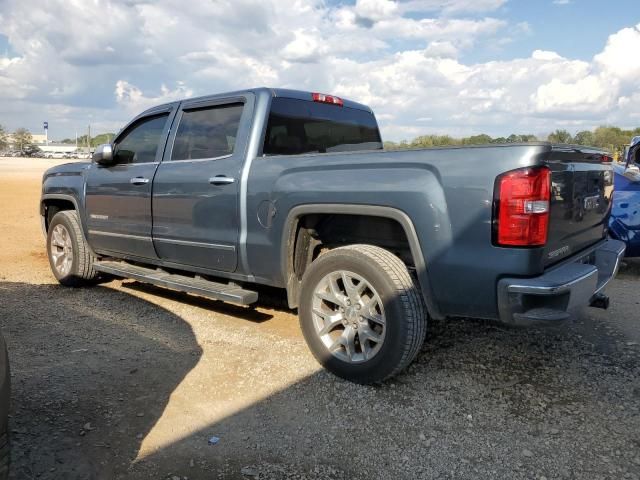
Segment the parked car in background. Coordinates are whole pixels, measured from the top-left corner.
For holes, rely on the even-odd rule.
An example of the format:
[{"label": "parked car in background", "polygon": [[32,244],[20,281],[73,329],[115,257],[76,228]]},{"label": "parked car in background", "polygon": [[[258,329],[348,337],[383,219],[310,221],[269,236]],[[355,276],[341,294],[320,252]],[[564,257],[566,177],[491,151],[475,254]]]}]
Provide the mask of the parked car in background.
[{"label": "parked car in background", "polygon": [[609,228],[611,237],[626,242],[626,257],[640,257],[640,135],[633,138],[631,143],[625,150],[625,156],[622,162],[613,165],[615,191],[613,198],[613,202]]},{"label": "parked car in background", "polygon": [[47,158],[54,159],[63,159],[68,157],[65,157],[66,153],[62,152],[52,152],[47,154]]},{"label": "parked car in background", "polygon": [[41,149],[36,145],[31,144],[27,146],[22,153],[24,157],[40,157],[43,153]]}]

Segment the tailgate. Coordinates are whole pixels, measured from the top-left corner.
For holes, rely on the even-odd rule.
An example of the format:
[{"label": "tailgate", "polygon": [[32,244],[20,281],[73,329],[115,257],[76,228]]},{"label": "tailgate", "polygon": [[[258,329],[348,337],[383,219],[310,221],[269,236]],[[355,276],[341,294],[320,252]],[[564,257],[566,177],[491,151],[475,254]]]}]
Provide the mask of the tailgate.
[{"label": "tailgate", "polygon": [[555,263],[605,238],[607,234],[607,227],[613,191],[613,176],[611,166],[611,156],[602,151],[578,146],[554,146],[547,161],[552,173],[551,200],[548,239],[545,248],[545,266]]}]

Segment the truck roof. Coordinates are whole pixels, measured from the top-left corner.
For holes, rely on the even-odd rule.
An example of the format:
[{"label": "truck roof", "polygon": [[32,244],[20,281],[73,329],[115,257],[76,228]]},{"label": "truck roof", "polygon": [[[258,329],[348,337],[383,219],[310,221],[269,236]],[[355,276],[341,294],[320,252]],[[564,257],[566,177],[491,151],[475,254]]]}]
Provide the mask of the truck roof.
[{"label": "truck roof", "polygon": [[[139,115],[143,115],[153,111],[179,102],[185,100],[201,100],[205,101],[211,99],[222,97],[236,96],[248,93],[253,93],[257,95],[264,93],[270,94],[273,97],[278,97],[312,101],[311,96],[313,92],[299,90],[278,88],[260,87],[249,89],[218,93],[197,97],[192,97],[162,104],[149,108]],[[345,107],[363,110],[372,113],[371,108],[366,105],[340,97],[343,101]]]}]

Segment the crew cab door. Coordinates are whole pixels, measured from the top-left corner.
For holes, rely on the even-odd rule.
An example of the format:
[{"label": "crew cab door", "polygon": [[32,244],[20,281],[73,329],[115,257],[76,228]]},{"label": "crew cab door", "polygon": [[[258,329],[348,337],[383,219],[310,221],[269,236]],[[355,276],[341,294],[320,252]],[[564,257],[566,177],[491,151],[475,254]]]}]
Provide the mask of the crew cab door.
[{"label": "crew cab door", "polygon": [[230,272],[236,270],[239,227],[239,189],[246,145],[249,133],[255,96],[249,94],[237,97],[186,101],[181,104],[164,157],[154,180],[152,200],[153,220],[153,242],[159,257],[166,262],[216,271]]},{"label": "crew cab door", "polygon": [[90,167],[86,182],[86,219],[88,227],[88,239],[94,250],[112,252],[145,258],[157,258],[151,238],[152,221],[151,212],[151,194],[153,178],[161,158],[168,133],[172,108],[168,107],[133,121],[114,141],[114,165],[104,166],[93,163]]}]

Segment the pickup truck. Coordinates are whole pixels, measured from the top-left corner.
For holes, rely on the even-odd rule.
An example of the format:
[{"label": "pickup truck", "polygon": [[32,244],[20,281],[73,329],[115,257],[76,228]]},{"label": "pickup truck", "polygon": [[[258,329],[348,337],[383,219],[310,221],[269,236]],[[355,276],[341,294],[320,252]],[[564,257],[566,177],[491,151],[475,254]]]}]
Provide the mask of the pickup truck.
[{"label": "pickup truck", "polygon": [[241,305],[255,304],[261,291],[280,289],[298,314],[304,338],[318,362],[334,374],[358,383],[378,383],[398,373],[415,358],[425,339],[428,319],[462,316],[498,320],[512,324],[553,323],[567,318],[574,309],[588,305],[605,308],[609,304],[603,288],[615,276],[625,245],[606,236],[613,189],[610,157],[597,149],[536,143],[392,151],[384,151],[375,116],[369,107],[328,94],[260,88],[174,102],[154,107],[137,116],[108,144],[98,147],[91,162],[60,165],[44,173],[40,210],[52,272],[62,285],[75,286],[96,283],[100,278],[123,277]]}]

